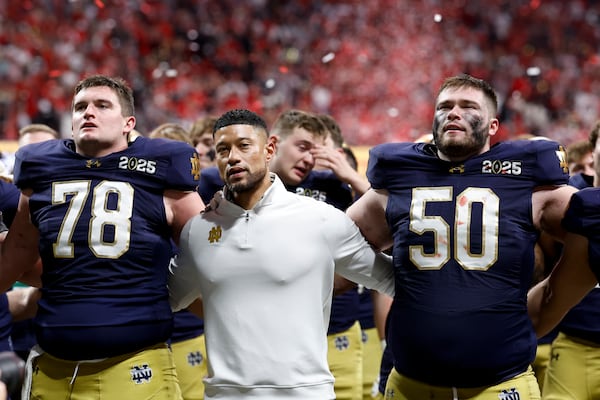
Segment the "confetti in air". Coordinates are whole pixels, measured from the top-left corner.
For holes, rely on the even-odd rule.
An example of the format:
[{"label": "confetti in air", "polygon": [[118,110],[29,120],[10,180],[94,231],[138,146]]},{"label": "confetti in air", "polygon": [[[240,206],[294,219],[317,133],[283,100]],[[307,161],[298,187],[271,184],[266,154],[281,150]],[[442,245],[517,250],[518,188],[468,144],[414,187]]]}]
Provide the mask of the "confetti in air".
[{"label": "confetti in air", "polygon": [[532,77],[535,76],[539,76],[541,73],[541,69],[538,67],[528,67],[526,71],[527,75]]},{"label": "confetti in air", "polygon": [[325,64],[330,62],[335,58],[335,54],[331,52],[328,53],[322,57],[321,61]]}]

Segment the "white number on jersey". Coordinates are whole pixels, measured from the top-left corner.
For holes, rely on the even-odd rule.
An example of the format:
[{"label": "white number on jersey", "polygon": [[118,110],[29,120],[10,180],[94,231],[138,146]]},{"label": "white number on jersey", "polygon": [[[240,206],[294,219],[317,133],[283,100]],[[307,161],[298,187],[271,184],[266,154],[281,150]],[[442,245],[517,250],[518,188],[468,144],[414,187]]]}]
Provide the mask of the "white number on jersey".
[{"label": "white number on jersey", "polygon": [[[134,192],[133,188],[129,183],[123,182],[103,181],[93,188],[88,231],[88,241],[91,251],[99,258],[118,258],[129,249]],[[53,204],[60,204],[68,202],[68,196],[72,196],[68,205],[67,211],[63,219],[56,241],[53,245],[54,257],[59,258],[74,258],[74,246],[72,242],[74,231],[84,210],[85,203],[90,193],[91,181],[70,181],[68,182],[57,182],[53,183],[52,198]],[[107,226],[114,226],[114,239],[108,243],[104,239],[104,231]],[[116,209],[107,209],[108,200],[111,195],[117,196]]]},{"label": "white number on jersey", "polygon": [[[453,198],[453,187],[419,187],[413,189],[410,213],[410,231],[420,235],[432,231],[434,239],[434,252],[426,253],[422,245],[413,245],[409,247],[410,259],[418,269],[440,269],[449,261],[451,253],[451,246],[453,246],[455,260],[466,270],[486,270],[496,262],[498,257],[499,197],[489,188],[467,188],[456,197],[455,215],[453,228],[442,216],[431,216],[425,214],[426,206],[428,202],[451,202]],[[482,241],[480,254],[471,252],[470,233],[472,221],[472,209],[474,203],[480,203],[482,207]],[[455,231],[451,236],[451,229]]]}]

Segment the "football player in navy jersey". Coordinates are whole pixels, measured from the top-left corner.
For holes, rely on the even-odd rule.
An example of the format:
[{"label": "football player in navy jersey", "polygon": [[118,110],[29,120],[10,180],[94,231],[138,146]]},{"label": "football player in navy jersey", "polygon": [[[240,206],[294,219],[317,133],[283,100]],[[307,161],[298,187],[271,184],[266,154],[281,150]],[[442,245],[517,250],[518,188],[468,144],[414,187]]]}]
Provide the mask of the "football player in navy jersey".
[{"label": "football player in navy jersey", "polygon": [[600,278],[600,269],[590,260],[595,260],[600,254],[600,217],[598,213],[600,202],[600,189],[595,187],[582,189],[573,195],[563,221],[563,225],[567,231],[564,241],[563,252],[561,258],[548,277],[533,287],[528,293],[528,309],[538,336],[542,336],[547,333],[559,323],[567,313],[585,297],[597,285]]},{"label": "football player in navy jersey", "polygon": [[[593,186],[594,172],[594,166],[593,155],[594,147],[590,142],[592,134],[590,134],[590,138],[577,141],[568,145],[566,149],[569,166],[569,171],[571,176],[570,181],[570,185],[580,188]],[[591,132],[600,129],[598,122]]]},{"label": "football player in navy jersey", "polygon": [[[378,378],[382,352],[382,341],[385,337],[383,328],[384,322],[380,323],[381,336],[376,326],[375,314],[387,314],[388,308],[381,310],[383,294],[353,285],[351,288],[333,298],[332,309],[329,331],[329,361],[332,372],[336,378],[336,394],[339,399],[372,398],[373,385]],[[350,149],[344,149],[344,139],[339,125],[333,117],[327,114],[319,114],[318,118],[323,122],[328,132],[323,145],[316,144],[311,152],[315,158],[315,167],[306,180],[299,185],[304,191],[309,193],[314,189],[322,189],[317,190],[324,201],[331,203],[344,211],[356,199],[369,189],[370,185],[367,179],[358,173],[354,155]],[[362,343],[362,352],[357,344],[356,348],[350,346],[346,347],[338,344],[347,342],[347,338],[359,338]],[[362,379],[362,389],[358,389],[360,381]],[[358,380],[356,374],[363,376]],[[373,297],[378,298],[374,304]],[[349,341],[349,343],[354,343],[355,339]],[[360,359],[356,360],[358,354],[360,354]]]},{"label": "football player in navy jersey", "polygon": [[[567,313],[558,325],[558,336],[553,342],[551,348],[551,354],[542,391],[542,399],[553,400],[565,399],[578,400],[591,400],[600,398],[600,353],[598,349],[600,345],[600,288],[597,284],[584,298]],[[598,143],[598,135],[600,131],[600,123],[597,123],[591,131],[587,143],[575,142],[567,148],[568,160],[575,168],[570,168],[571,176],[569,184],[580,189],[592,187],[594,180],[599,187],[598,177],[600,168],[594,168],[595,161],[589,162],[588,158],[600,161],[600,147]]]},{"label": "football player in navy jersey", "polygon": [[24,273],[31,272],[38,258],[42,258],[41,295],[35,322],[38,345],[30,356],[32,376],[28,378],[24,397],[53,399],[80,398],[180,399],[181,395],[171,354],[166,343],[171,334],[173,323],[166,284],[171,253],[171,240],[178,242],[181,229],[190,217],[199,213],[204,206],[196,190],[199,171],[196,151],[189,145],[171,140],[137,137],[132,143],[128,139],[135,125],[132,89],[122,79],[96,75],[84,79],[76,86],[72,103],[73,140],[54,140],[23,147],[17,151],[14,174],[15,183],[21,190],[19,209],[4,243],[0,268],[0,290],[6,290]]},{"label": "football player in navy jersey", "polygon": [[446,79],[437,95],[433,124],[434,144],[390,143],[371,148],[367,175],[373,187],[347,210],[371,244],[380,249],[392,248],[396,273],[396,291],[391,309],[387,343],[393,353],[394,367],[387,381],[386,399],[457,399],[466,398],[478,400],[519,399],[540,399],[540,391],[530,365],[536,354],[536,336],[527,312],[526,298],[532,277],[534,262],[534,247],[541,229],[561,239],[564,234],[560,223],[571,195],[576,189],[567,185],[568,173],[564,150],[558,143],[550,141],[525,141],[503,142],[491,147],[489,138],[498,131],[496,94],[487,82],[465,74]]},{"label": "football player in navy jersey", "polygon": [[215,157],[215,152],[213,134],[213,128],[217,118],[216,116],[205,115],[195,120],[189,130],[190,139],[192,140],[192,145],[195,147],[200,159],[200,166],[201,170],[211,166],[216,166]]},{"label": "football player in navy jersey", "polygon": [[[353,176],[359,174],[348,165],[345,154],[336,149],[343,141],[340,130],[332,125],[333,119],[327,127],[323,118],[311,113],[298,110],[289,110],[281,113],[274,124],[271,133],[277,144],[277,152],[271,163],[272,169],[281,179],[289,191],[330,204],[344,212],[353,202],[352,188],[333,171],[351,171]],[[361,332],[358,316],[360,304],[356,285],[346,280],[340,276],[336,276],[336,289],[333,296],[328,330],[328,362],[329,368],[335,379],[334,388],[337,400],[360,400],[362,396],[362,355],[363,351]],[[306,173],[299,182],[299,170]]]}]

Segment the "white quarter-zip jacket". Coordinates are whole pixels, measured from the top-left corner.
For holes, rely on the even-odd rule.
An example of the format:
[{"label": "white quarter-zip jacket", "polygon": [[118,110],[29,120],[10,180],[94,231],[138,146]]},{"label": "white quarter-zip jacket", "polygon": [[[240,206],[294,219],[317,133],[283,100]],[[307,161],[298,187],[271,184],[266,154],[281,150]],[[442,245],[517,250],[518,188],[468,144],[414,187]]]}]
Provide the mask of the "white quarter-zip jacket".
[{"label": "white quarter-zip jacket", "polygon": [[209,210],[191,219],[183,229],[180,246],[181,255],[168,283],[174,311],[184,308],[201,295],[204,303],[205,333],[209,370],[205,383],[206,399],[290,399],[315,400],[334,399],[333,378],[328,368],[326,335],[331,305],[334,276],[336,272],[357,283],[393,295],[394,289],[393,271],[389,257],[377,256],[365,240],[352,220],[343,212],[327,204],[288,192],[278,177],[272,174],[272,185],[252,210],[246,210],[225,199],[222,191],[217,194]]}]

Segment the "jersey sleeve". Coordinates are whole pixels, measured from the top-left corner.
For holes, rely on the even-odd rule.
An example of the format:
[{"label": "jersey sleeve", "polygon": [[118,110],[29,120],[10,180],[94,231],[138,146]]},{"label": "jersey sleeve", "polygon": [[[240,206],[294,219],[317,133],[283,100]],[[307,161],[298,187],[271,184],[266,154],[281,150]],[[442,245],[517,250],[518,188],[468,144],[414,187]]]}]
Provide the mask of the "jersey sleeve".
[{"label": "jersey sleeve", "polygon": [[205,204],[209,204],[215,193],[220,190],[223,189],[224,183],[219,174],[218,167],[209,167],[201,170],[200,180],[198,186],[198,191],[202,199]]},{"label": "jersey sleeve", "polygon": [[404,151],[408,146],[412,145],[412,143],[386,143],[371,148],[369,152],[369,157],[366,175],[373,189],[384,189],[388,186],[390,179],[394,173],[396,166],[401,159]]},{"label": "jersey sleeve", "polygon": [[169,165],[166,173],[164,177],[165,181],[165,188],[186,191],[196,191],[200,177],[200,165],[198,155],[195,149],[191,146],[183,142],[165,139],[150,139],[156,141],[156,145],[162,149],[163,153],[169,160]]},{"label": "jersey sleeve", "polygon": [[569,177],[568,165],[565,148],[556,142],[548,140],[537,140],[535,141],[523,141],[530,145],[536,156],[536,162],[533,168],[532,177],[538,186],[547,185],[568,185]]},{"label": "jersey sleeve", "polygon": [[573,194],[567,210],[563,219],[562,224],[567,231],[588,237],[600,237],[600,214],[599,210],[600,202],[600,188],[585,188]]},{"label": "jersey sleeve", "polygon": [[65,160],[56,154],[56,148],[63,145],[62,141],[58,140],[45,141],[45,142],[30,144],[18,149],[15,155],[14,176],[14,183],[19,189],[33,188],[37,185],[52,180],[52,174],[55,169],[52,165],[64,165]]}]

